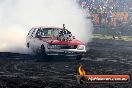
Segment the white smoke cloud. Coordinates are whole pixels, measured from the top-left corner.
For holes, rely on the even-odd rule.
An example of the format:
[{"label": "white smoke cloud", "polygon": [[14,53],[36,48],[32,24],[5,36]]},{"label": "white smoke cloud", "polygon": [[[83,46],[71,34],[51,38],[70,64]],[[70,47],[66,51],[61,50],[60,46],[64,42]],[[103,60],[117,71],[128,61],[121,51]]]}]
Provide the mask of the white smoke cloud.
[{"label": "white smoke cloud", "polygon": [[25,52],[25,39],[27,34],[31,27],[36,26],[55,26],[62,27],[62,24],[66,24],[66,28],[72,32],[72,34],[76,36],[76,38],[86,43],[87,42],[89,41],[91,34],[92,26],[91,21],[85,18],[85,11],[79,8],[78,3],[77,5],[76,0],[0,0],[0,51],[10,51]]}]

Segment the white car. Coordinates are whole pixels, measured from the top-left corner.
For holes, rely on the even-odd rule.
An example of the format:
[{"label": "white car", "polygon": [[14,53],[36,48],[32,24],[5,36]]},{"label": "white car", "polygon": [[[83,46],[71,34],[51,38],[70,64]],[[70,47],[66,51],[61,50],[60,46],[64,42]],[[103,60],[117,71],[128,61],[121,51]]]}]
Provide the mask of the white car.
[{"label": "white car", "polygon": [[63,24],[63,28],[51,27],[33,27],[29,32],[26,38],[26,46],[31,49],[34,53],[38,53],[44,56],[51,55],[59,55],[72,56],[76,56],[76,59],[80,60],[85,53],[86,53],[86,49],[84,44],[80,41],[74,38],[76,37],[72,36],[71,32],[66,29],[65,28]]}]

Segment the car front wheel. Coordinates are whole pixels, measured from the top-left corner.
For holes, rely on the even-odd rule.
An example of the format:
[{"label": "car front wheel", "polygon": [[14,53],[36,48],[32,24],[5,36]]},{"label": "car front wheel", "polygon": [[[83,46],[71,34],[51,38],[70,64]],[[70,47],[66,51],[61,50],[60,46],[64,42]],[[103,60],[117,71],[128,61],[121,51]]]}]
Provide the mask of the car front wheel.
[{"label": "car front wheel", "polygon": [[44,45],[41,45],[41,47],[40,52],[41,56],[48,56],[46,54]]}]

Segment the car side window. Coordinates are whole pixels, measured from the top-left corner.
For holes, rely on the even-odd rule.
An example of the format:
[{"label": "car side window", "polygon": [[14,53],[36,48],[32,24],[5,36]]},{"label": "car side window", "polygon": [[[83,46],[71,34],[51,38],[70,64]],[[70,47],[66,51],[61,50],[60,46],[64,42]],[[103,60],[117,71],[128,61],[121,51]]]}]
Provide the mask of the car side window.
[{"label": "car side window", "polygon": [[34,35],[37,28],[34,28],[31,34],[32,37],[36,37]]},{"label": "car side window", "polygon": [[33,27],[29,32],[27,36],[30,36],[32,32],[34,29]]},{"label": "car side window", "polygon": [[36,36],[41,36],[41,29],[39,27],[36,33]]}]

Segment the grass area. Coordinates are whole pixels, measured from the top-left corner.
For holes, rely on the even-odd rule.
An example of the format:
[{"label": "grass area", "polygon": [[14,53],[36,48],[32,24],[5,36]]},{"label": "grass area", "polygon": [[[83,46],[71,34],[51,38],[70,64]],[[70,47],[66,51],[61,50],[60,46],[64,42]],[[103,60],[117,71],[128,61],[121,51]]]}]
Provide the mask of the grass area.
[{"label": "grass area", "polygon": [[[113,36],[111,35],[107,35],[97,34],[93,34],[93,37],[91,38],[104,39],[113,39]],[[118,40],[131,41],[132,41],[132,36],[121,36],[121,38],[119,39],[115,39]]]},{"label": "grass area", "polygon": [[94,33],[93,38],[104,39],[113,39],[111,35],[103,35],[99,34],[95,34]]}]

